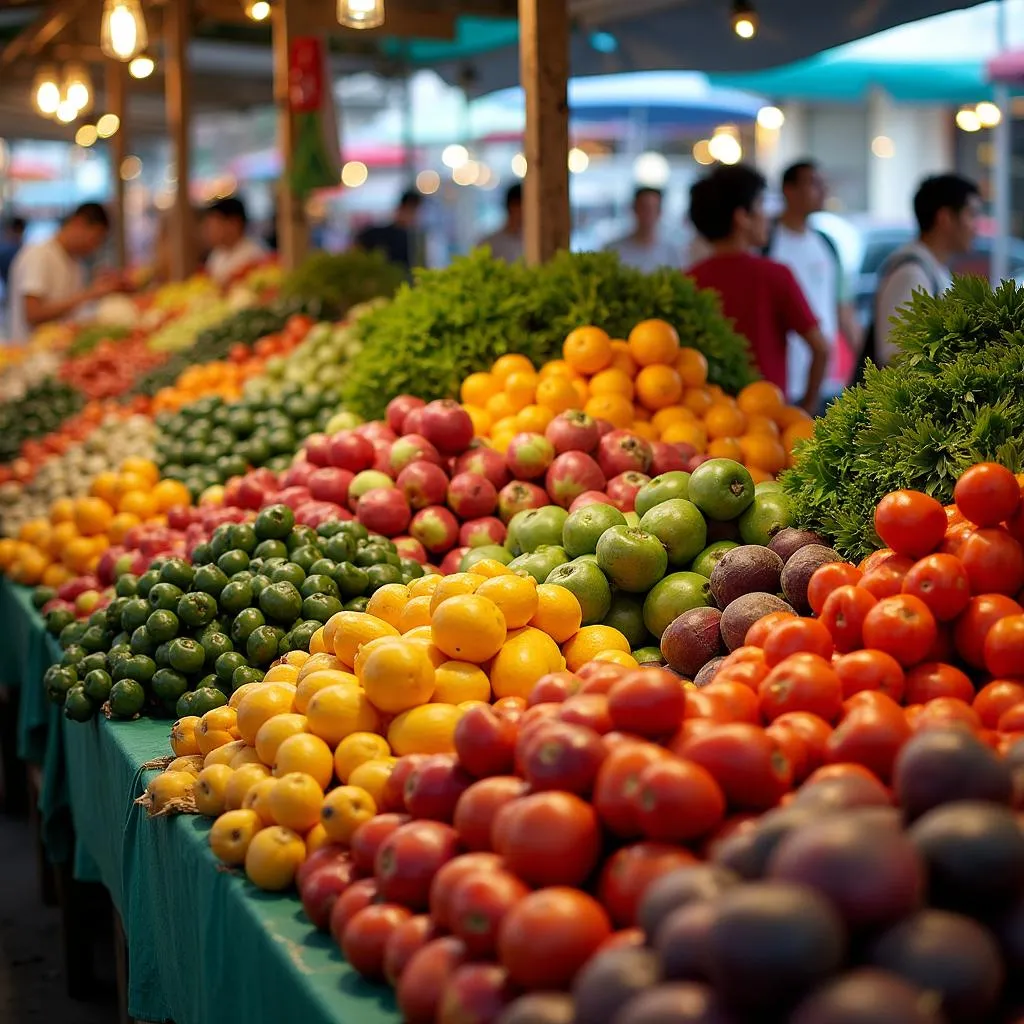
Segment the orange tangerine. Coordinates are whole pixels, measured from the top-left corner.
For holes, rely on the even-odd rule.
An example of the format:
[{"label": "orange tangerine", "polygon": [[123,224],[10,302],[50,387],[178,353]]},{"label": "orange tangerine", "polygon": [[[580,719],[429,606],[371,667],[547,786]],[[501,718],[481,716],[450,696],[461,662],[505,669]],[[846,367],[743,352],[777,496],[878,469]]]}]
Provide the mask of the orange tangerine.
[{"label": "orange tangerine", "polygon": [[267,891],[282,891],[293,886],[296,872],[306,856],[306,847],[302,837],[293,830],[280,826],[270,826],[259,831],[252,838],[244,855],[245,871],[250,881],[258,887]]},{"label": "orange tangerine", "polygon": [[651,423],[659,433],[664,432],[668,426],[678,423],[697,421],[695,415],[688,409],[681,405],[673,405],[656,411],[651,418]]},{"label": "orange tangerine", "polygon": [[696,416],[704,416],[714,403],[714,398],[706,388],[699,387],[685,389],[682,399],[682,405]]},{"label": "orange tangerine", "polygon": [[594,374],[610,365],[613,355],[611,340],[605,331],[595,326],[585,326],[573,330],[566,339],[563,346],[563,358],[574,369],[581,373]]},{"label": "orange tangerine", "polygon": [[270,770],[265,765],[249,763],[242,766],[234,771],[225,788],[225,806],[229,811],[242,808],[245,797],[251,787],[270,776]]},{"label": "orange tangerine", "polygon": [[257,732],[264,722],[275,715],[291,712],[294,696],[294,689],[281,682],[262,685],[246,694],[237,706],[237,726],[239,737],[247,744],[254,746]]},{"label": "orange tangerine", "polygon": [[317,824],[305,835],[306,856],[309,857],[318,850],[332,844],[322,824]]},{"label": "orange tangerine", "polygon": [[186,756],[200,753],[195,733],[201,719],[197,716],[187,716],[177,720],[172,726],[170,736],[170,746],[175,756]]},{"label": "orange tangerine", "polygon": [[621,370],[631,378],[635,377],[638,370],[637,364],[631,353],[628,342],[621,339],[616,339],[611,342],[613,355],[610,368]]},{"label": "orange tangerine", "polygon": [[195,734],[200,754],[205,755],[217,748],[240,738],[237,728],[237,716],[235,710],[226,706],[222,706],[207,712],[201,717],[199,725],[196,727]]},{"label": "orange tangerine", "polygon": [[749,434],[762,434],[777,439],[782,435],[777,423],[772,419],[762,415],[755,414],[747,416],[747,427],[746,432]]},{"label": "orange tangerine", "polygon": [[736,408],[720,403],[715,403],[706,413],[704,419],[704,425],[709,438],[732,437],[738,437],[746,432],[746,416]]},{"label": "orange tangerine", "polygon": [[155,486],[160,478],[160,472],[158,466],[151,460],[135,456],[124,459],[119,468],[121,473],[131,473],[141,478],[150,487]]},{"label": "orange tangerine", "polygon": [[332,686],[319,691],[313,696],[307,708],[307,729],[334,748],[347,736],[355,732],[377,732],[380,727],[379,715],[363,692],[351,686]]},{"label": "orange tangerine", "polygon": [[430,626],[430,596],[425,594],[418,597],[410,598],[403,609],[397,626],[401,634],[406,634],[412,629],[423,626]]},{"label": "orange tangerine", "polygon": [[577,372],[566,362],[561,359],[556,359],[548,362],[543,365],[538,372],[540,378],[545,379],[551,376],[563,376],[571,379],[578,376]]},{"label": "orange tangerine", "polygon": [[272,767],[273,775],[279,778],[293,772],[305,772],[314,778],[322,790],[326,789],[333,777],[333,750],[319,737],[304,732],[294,734],[283,739],[277,747]]},{"label": "orange tangerine", "polygon": [[124,540],[129,530],[141,524],[143,520],[135,511],[119,511],[111,520],[107,533],[112,543],[119,544]]},{"label": "orange tangerine", "polygon": [[621,665],[628,668],[639,668],[637,660],[631,654],[618,650],[607,650],[601,652],[595,656],[593,660],[598,661],[606,661]]},{"label": "orange tangerine", "polygon": [[500,392],[489,398],[484,408],[494,425],[493,430],[503,420],[514,416],[518,409],[505,392]]},{"label": "orange tangerine", "polygon": [[471,573],[489,579],[494,577],[512,575],[512,571],[503,563],[495,559],[487,558],[489,559],[481,559],[472,566]]},{"label": "orange tangerine", "polygon": [[572,385],[576,393],[577,399],[576,408],[582,408],[590,397],[589,392],[589,386],[586,380],[582,378],[577,378],[572,380]]},{"label": "orange tangerine", "polygon": [[547,673],[564,669],[565,662],[557,644],[548,634],[536,628],[528,627],[514,633],[506,642],[491,664],[490,671],[491,684],[494,694],[498,698],[513,696],[528,698],[538,680]]},{"label": "orange tangerine", "polygon": [[295,713],[286,713],[274,716],[263,723],[257,731],[254,745],[259,758],[265,765],[273,766],[278,747],[285,739],[304,732],[306,720],[304,715]]},{"label": "orange tangerine", "polygon": [[187,506],[191,504],[191,495],[187,487],[179,481],[170,479],[161,479],[153,488],[151,494],[158,510],[164,511],[177,506]]},{"label": "orange tangerine", "polygon": [[484,577],[473,573],[457,573],[439,579],[438,583],[432,591],[430,610],[432,617],[442,603],[458,595],[473,594],[483,581]]},{"label": "orange tangerine", "polygon": [[485,406],[488,399],[501,390],[501,382],[490,373],[484,372],[471,373],[464,379],[460,388],[461,401],[466,404],[479,407]]},{"label": "orange tangerine", "polygon": [[529,359],[524,355],[512,353],[501,356],[496,360],[491,369],[491,375],[503,386],[508,377],[517,372],[534,373],[535,369]]},{"label": "orange tangerine", "polygon": [[504,382],[504,392],[515,411],[519,411],[534,402],[539,379],[535,372],[516,372],[510,375]]},{"label": "orange tangerine", "polygon": [[225,811],[225,793],[227,784],[234,771],[229,766],[217,764],[202,768],[193,787],[193,794],[198,812],[209,817],[216,817]]},{"label": "orange tangerine", "polygon": [[354,769],[350,775],[348,785],[365,790],[378,806],[383,803],[385,787],[397,761],[396,757],[388,756],[381,758],[377,758],[364,762]]},{"label": "orange tangerine", "polygon": [[630,647],[627,638],[615,628],[602,625],[583,626],[563,647],[567,668],[571,671],[575,671],[604,651],[619,651],[630,654]]},{"label": "orange tangerine", "polygon": [[300,714],[305,714],[309,704],[315,694],[324,689],[331,686],[347,686],[358,687],[358,679],[354,674],[342,669],[326,669],[311,673],[301,678],[297,685],[294,695],[293,702],[294,711]]},{"label": "orange tangerine", "polygon": [[336,788],[324,798],[320,811],[320,820],[330,840],[343,845],[348,845],[355,830],[362,824],[376,815],[377,805],[370,793],[360,787],[344,785]]},{"label": "orange tangerine", "polygon": [[708,364],[704,355],[698,350],[691,348],[681,348],[674,364],[684,384],[688,388],[702,387],[706,384],[708,373]]},{"label": "orange tangerine", "polygon": [[739,462],[743,461],[743,450],[737,438],[726,437],[728,438],[715,438],[708,444],[706,453],[713,458],[724,458]]},{"label": "orange tangerine", "polygon": [[111,504],[115,504],[119,495],[119,477],[117,473],[107,470],[99,473],[93,480],[89,489],[90,494]]},{"label": "orange tangerine", "polygon": [[589,382],[589,388],[591,396],[598,396],[608,394],[619,394],[631,401],[634,396],[633,376],[619,368],[610,367],[593,376]]},{"label": "orange tangerine", "polygon": [[74,517],[74,504],[73,499],[65,497],[55,500],[50,507],[49,514],[51,524],[58,524],[64,522],[72,522]]},{"label": "orange tangerine", "polygon": [[151,488],[149,481],[145,478],[137,474],[130,472],[122,472],[118,474],[117,493],[119,497],[131,491],[143,491],[148,493]]},{"label": "orange tangerine", "polygon": [[774,420],[781,414],[785,404],[785,397],[781,389],[776,385],[768,381],[762,380],[750,384],[743,388],[736,397],[739,408],[748,416],[761,415]]},{"label": "orange tangerine", "polygon": [[299,667],[285,663],[280,663],[272,666],[266,673],[262,681],[266,683],[273,682],[283,682],[293,685],[297,684]]},{"label": "orange tangerine", "polygon": [[457,705],[470,700],[489,702],[491,697],[491,685],[488,676],[478,665],[453,660],[442,663],[435,671],[435,687],[432,697],[433,702]]},{"label": "orange tangerine", "polygon": [[[382,636],[399,636],[398,629],[388,622],[366,612],[342,611],[331,617],[327,624],[332,636],[335,655],[344,664],[350,666],[354,664],[355,655],[362,644]],[[331,623],[336,623],[331,631]]]},{"label": "orange tangerine", "polygon": [[301,834],[306,832],[320,821],[320,811],[324,797],[323,790],[315,778],[306,772],[294,771],[278,777],[276,783],[269,793],[269,808],[276,822]]},{"label": "orange tangerine", "polygon": [[41,579],[41,583],[46,586],[57,588],[72,579],[73,575],[71,571],[61,564],[53,563],[46,568],[43,573]]},{"label": "orange tangerine", "polygon": [[37,518],[23,523],[18,533],[18,539],[23,542],[43,549],[47,546],[52,530],[51,523],[47,519]]},{"label": "orange tangerine", "polygon": [[238,769],[244,765],[251,764],[262,763],[254,747],[246,745],[243,745],[240,749],[236,750],[228,763],[232,769]]},{"label": "orange tangerine", "polygon": [[771,482],[775,480],[775,476],[772,474],[755,466],[746,466],[747,469],[755,485],[762,482]]},{"label": "orange tangerine", "polygon": [[578,406],[578,395],[572,379],[562,375],[551,375],[540,379],[536,389],[536,402],[556,414]]},{"label": "orange tangerine", "polygon": [[814,434],[814,421],[809,419],[807,420],[796,420],[784,429],[782,440],[784,448],[788,451],[793,451],[798,441],[810,439]]},{"label": "orange tangerine", "polygon": [[130,513],[143,520],[151,519],[159,510],[155,500],[150,492],[139,490],[132,490],[123,493],[118,502],[117,508],[120,513]]},{"label": "orange tangerine", "polygon": [[331,652],[325,651],[312,654],[299,669],[296,683],[300,682],[307,676],[315,672],[331,669],[345,671],[345,667],[338,660],[335,656],[332,648]]},{"label": "orange tangerine", "polygon": [[808,413],[798,406],[785,406],[777,416],[776,421],[783,430],[797,423],[813,423],[813,418]]},{"label": "orange tangerine", "polygon": [[80,573],[86,572],[94,556],[93,546],[89,537],[79,536],[71,539],[65,546],[61,556],[63,563],[70,569]]},{"label": "orange tangerine", "polygon": [[617,428],[628,428],[634,422],[634,409],[631,401],[621,395],[613,394],[608,394],[589,399],[584,406],[584,411],[593,418],[606,420]]},{"label": "orange tangerine", "polygon": [[473,593],[452,596],[437,607],[432,619],[433,643],[451,659],[481,663],[495,656],[506,640],[507,626],[501,611],[493,601]]},{"label": "orange tangerine", "polygon": [[[243,800],[242,809],[254,811],[259,817],[264,828],[278,823],[270,806],[270,795],[276,786],[278,779],[269,777],[261,780],[249,788]],[[215,768],[220,766],[210,766]]]},{"label": "orange tangerine", "polygon": [[707,433],[703,425],[697,422],[689,423],[684,423],[671,424],[661,435],[661,440],[666,443],[683,443],[691,445],[699,452],[703,452],[707,444]]},{"label": "orange tangerine", "polygon": [[397,583],[382,586],[372,594],[366,606],[365,612],[383,620],[397,629],[402,613],[409,598],[408,588],[403,584]]},{"label": "orange tangerine", "polygon": [[745,463],[763,470],[769,473],[777,473],[785,468],[787,453],[780,441],[762,434],[746,434],[739,439]]},{"label": "orange tangerine", "polygon": [[486,436],[490,434],[492,427],[493,421],[490,415],[485,408],[471,405],[463,405],[462,407],[470,417],[472,422],[475,436]]},{"label": "orange tangerine", "polygon": [[648,409],[655,411],[675,405],[683,396],[683,387],[681,379],[676,371],[671,366],[662,364],[650,364],[641,369],[636,379],[636,391],[639,401]]},{"label": "orange tangerine", "polygon": [[519,432],[517,428],[513,427],[493,428],[489,438],[490,446],[500,453],[505,454],[515,435]]},{"label": "orange tangerine", "polygon": [[209,835],[210,846],[215,856],[223,863],[230,866],[240,865],[245,861],[248,848],[254,838],[264,826],[257,812],[250,810],[240,809],[224,812],[218,817],[211,828]]},{"label": "orange tangerine", "polygon": [[544,433],[547,426],[554,417],[555,413],[552,409],[540,404],[530,404],[515,415],[516,429],[521,432]]},{"label": "orange tangerine", "polygon": [[628,341],[630,353],[638,366],[643,367],[659,363],[672,364],[677,358],[680,348],[679,337],[674,327],[661,319],[650,319],[641,322],[634,327],[629,335]]},{"label": "orange tangerine", "polygon": [[62,521],[53,526],[48,540],[47,549],[52,557],[59,557],[65,546],[73,539],[78,536],[77,528],[73,521]]},{"label": "orange tangerine", "polygon": [[362,667],[361,680],[366,696],[376,708],[389,714],[396,714],[429,701],[434,689],[434,667],[421,646],[415,642],[399,640],[385,643],[373,650],[366,659]]},{"label": "orange tangerine", "polygon": [[431,703],[411,709],[396,717],[389,727],[387,737],[393,753],[399,757],[415,753],[429,754],[454,752],[454,730],[463,712],[455,706],[441,703]]},{"label": "orange tangerine", "polygon": [[436,573],[432,573],[411,581],[408,585],[409,596],[414,599],[421,596],[431,596],[443,577]]},{"label": "orange tangerine", "polygon": [[526,625],[536,612],[538,606],[537,587],[535,579],[531,576],[523,577],[513,574],[504,574],[488,579],[480,585],[476,592],[477,597],[490,599],[499,609],[504,617],[507,629],[517,629]]},{"label": "orange tangerine", "polygon": [[539,584],[537,588],[537,609],[528,624],[550,635],[555,642],[561,644],[568,640],[579,630],[582,618],[582,611],[578,601],[572,592],[563,587],[552,584]]},{"label": "orange tangerine", "polygon": [[114,515],[114,510],[107,502],[97,497],[87,496],[75,500],[75,506],[74,519],[77,530],[84,537],[94,536],[106,531]]},{"label": "orange tangerine", "polygon": [[391,751],[387,742],[382,736],[367,732],[357,732],[349,735],[339,743],[334,753],[334,770],[342,784],[348,782],[352,772],[362,764],[369,761],[389,758]]}]

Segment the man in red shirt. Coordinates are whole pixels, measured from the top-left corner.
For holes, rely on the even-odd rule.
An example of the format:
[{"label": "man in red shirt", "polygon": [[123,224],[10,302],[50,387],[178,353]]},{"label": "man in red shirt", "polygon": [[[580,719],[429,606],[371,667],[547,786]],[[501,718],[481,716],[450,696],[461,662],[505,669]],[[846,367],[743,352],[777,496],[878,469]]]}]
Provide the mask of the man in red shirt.
[{"label": "man in red shirt", "polygon": [[812,359],[806,392],[799,405],[812,414],[818,411],[819,394],[828,361],[828,344],[792,272],[786,266],[755,254],[768,243],[769,223],[762,206],[766,180],[754,169],[740,165],[719,167],[691,188],[690,219],[699,233],[709,244],[713,254],[690,268],[689,274],[699,286],[719,292],[724,314],[734,322],[735,329],[748,339],[762,376],[787,392],[787,337],[792,331],[810,347]]}]

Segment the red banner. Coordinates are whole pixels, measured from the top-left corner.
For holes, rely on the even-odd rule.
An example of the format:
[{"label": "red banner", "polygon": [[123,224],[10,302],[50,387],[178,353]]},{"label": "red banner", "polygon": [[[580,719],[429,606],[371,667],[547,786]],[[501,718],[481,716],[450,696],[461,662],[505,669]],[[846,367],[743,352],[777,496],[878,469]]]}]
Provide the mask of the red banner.
[{"label": "red banner", "polygon": [[293,113],[312,113],[319,110],[323,101],[325,56],[322,41],[312,37],[302,37],[294,40],[291,45],[289,57],[289,102]]}]

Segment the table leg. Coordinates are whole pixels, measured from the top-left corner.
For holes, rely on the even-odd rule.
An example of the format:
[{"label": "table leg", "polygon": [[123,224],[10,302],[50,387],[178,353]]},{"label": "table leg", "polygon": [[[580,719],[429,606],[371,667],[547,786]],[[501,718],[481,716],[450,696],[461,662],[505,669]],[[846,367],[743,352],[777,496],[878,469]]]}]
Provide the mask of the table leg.
[{"label": "table leg", "polygon": [[41,899],[45,906],[55,906],[58,901],[54,868],[47,859],[41,835],[41,828],[38,806],[41,783],[41,773],[36,765],[28,765],[26,772],[26,782],[25,787],[30,826],[33,834],[36,849],[37,869]]},{"label": "table leg", "polygon": [[117,988],[118,1020],[119,1024],[139,1024],[130,1015],[128,997],[128,972],[129,968],[127,944],[121,917],[116,908],[112,905],[114,949]]},{"label": "table leg", "polygon": [[26,812],[25,766],[17,757],[17,724],[19,700],[19,690],[8,687],[0,687],[0,809],[13,816],[23,816]]}]

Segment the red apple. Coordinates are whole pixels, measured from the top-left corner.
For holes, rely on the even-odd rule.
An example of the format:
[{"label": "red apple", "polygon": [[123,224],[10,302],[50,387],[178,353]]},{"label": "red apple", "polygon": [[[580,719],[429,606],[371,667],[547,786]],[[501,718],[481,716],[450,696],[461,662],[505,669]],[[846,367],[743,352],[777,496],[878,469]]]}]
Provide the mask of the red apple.
[{"label": "red apple", "polygon": [[326,521],[350,521],[354,518],[351,512],[332,502],[314,501],[309,501],[295,508],[295,514],[296,522],[305,525],[315,527]]},{"label": "red apple", "polygon": [[599,417],[595,422],[597,426],[599,440],[616,429],[610,421]]},{"label": "red apple", "polygon": [[541,477],[554,459],[556,453],[553,443],[542,434],[525,432],[515,435],[511,440],[506,451],[506,460],[509,470],[517,480],[531,480]]},{"label": "red apple", "polygon": [[509,482],[509,474],[505,458],[502,454],[480,441],[475,441],[470,449],[455,459],[452,469],[453,475],[465,472],[478,473],[488,478],[495,487],[499,490]]},{"label": "red apple", "polygon": [[427,553],[422,544],[414,538],[409,536],[402,536],[391,538],[394,544],[400,557],[411,559],[420,563],[421,565],[426,563],[427,559]]},{"label": "red apple", "polygon": [[453,741],[461,766],[472,775],[478,778],[508,774],[513,770],[515,745],[519,727],[517,719],[499,715],[489,706],[480,705],[468,709],[457,724],[453,736]]},{"label": "red apple", "polygon": [[556,457],[546,473],[545,482],[547,491],[554,503],[567,508],[577,496],[589,490],[603,490],[606,483],[604,475],[595,460],[583,451],[568,451]]},{"label": "red apple", "polygon": [[371,468],[392,476],[395,475],[391,472],[390,461],[391,450],[393,443],[385,440],[376,440],[372,442],[375,455],[373,464]]},{"label": "red apple", "polygon": [[341,861],[347,861],[352,859],[348,850],[339,844],[332,843],[321,847],[303,861],[296,873],[295,882],[300,891],[307,881],[315,872],[328,865]]},{"label": "red apple", "polygon": [[460,571],[461,562],[467,553],[473,549],[461,546],[452,549],[445,555],[440,564],[439,569],[441,575],[452,575]]},{"label": "red apple", "polygon": [[598,503],[607,504],[611,504],[608,494],[602,491],[584,491],[574,499],[569,507],[570,514],[588,505]]},{"label": "red apple", "polygon": [[349,488],[355,476],[351,471],[329,466],[314,469],[307,484],[311,494],[315,500],[331,502],[342,506],[347,505]]},{"label": "red apple", "polygon": [[471,472],[459,473],[451,479],[447,492],[447,503],[454,513],[464,520],[490,515],[496,507],[498,494],[494,486],[485,476]]},{"label": "red apple", "polygon": [[284,488],[278,492],[276,499],[277,503],[283,504],[287,505],[294,510],[300,505],[311,500],[312,496],[308,488],[304,486],[290,486]]},{"label": "red apple", "polygon": [[596,449],[600,436],[596,421],[584,412],[577,410],[569,410],[559,414],[550,421],[545,430],[545,436],[552,444],[558,454],[570,451],[592,452]]},{"label": "red apple", "polygon": [[358,473],[371,467],[376,457],[372,441],[352,430],[344,430],[332,436],[329,441],[328,452],[330,465],[347,470],[353,473]]},{"label": "red apple", "polygon": [[424,399],[408,394],[403,394],[396,397],[389,402],[386,409],[386,417],[389,427],[399,436],[405,432],[403,425],[406,417],[414,409],[422,408],[425,404]]},{"label": "red apple", "polygon": [[423,410],[422,416],[424,435],[440,451],[447,454],[460,454],[468,448],[474,437],[473,423],[468,413],[455,401],[448,399],[443,399],[428,403]]},{"label": "red apple", "polygon": [[502,488],[498,495],[499,516],[506,525],[515,513],[527,509],[541,508],[549,503],[548,494],[544,489],[536,484],[522,481],[513,481]]},{"label": "red apple", "polygon": [[517,995],[518,991],[510,981],[507,970],[493,963],[469,963],[456,968],[447,979],[437,1015],[437,1024],[488,1024],[500,1018],[503,1010]]},{"label": "red apple", "polygon": [[398,436],[384,421],[378,421],[362,424],[354,428],[355,432],[361,436],[372,442],[379,441],[394,442]]},{"label": "red apple", "polygon": [[424,461],[433,463],[440,467],[442,463],[441,455],[433,444],[424,437],[418,434],[408,434],[399,438],[391,447],[390,460],[390,470],[393,476],[397,476],[405,467],[416,461]]},{"label": "red apple", "polygon": [[351,885],[356,879],[356,869],[350,857],[337,859],[322,866],[305,876],[304,883],[300,890],[300,897],[306,914],[316,929],[324,932],[328,930],[334,905],[338,899]]},{"label": "red apple", "polygon": [[304,446],[307,459],[316,467],[330,466],[330,437],[323,433],[315,433],[306,439]]},{"label": "red apple", "polygon": [[399,432],[400,435],[416,434],[423,435],[423,411],[426,406],[414,408],[404,417],[401,430]]},{"label": "red apple", "polygon": [[460,527],[459,544],[472,548],[488,545],[499,545],[504,542],[507,532],[506,528],[500,520],[492,516],[469,520]]},{"label": "red apple", "polygon": [[395,487],[395,483],[387,474],[374,470],[364,470],[356,475],[350,483],[348,497],[348,505],[351,510],[356,511],[359,499],[365,494],[374,489],[389,489]]},{"label": "red apple", "polygon": [[646,474],[650,466],[653,455],[650,443],[643,438],[627,430],[612,430],[599,440],[597,460],[602,471],[608,479],[623,473],[633,471]]},{"label": "red apple", "polygon": [[376,488],[367,492],[358,500],[357,511],[357,520],[370,531],[388,537],[394,537],[404,532],[409,525],[412,513],[408,503],[402,493],[397,488]]},{"label": "red apple", "polygon": [[652,477],[668,472],[685,470],[686,460],[689,456],[685,456],[679,451],[677,446],[663,442],[657,441],[650,443],[652,454],[650,466],[648,470]]},{"label": "red apple", "polygon": [[697,467],[705,462],[710,461],[712,457],[705,453],[697,453],[689,458],[685,470],[692,473]]},{"label": "red apple", "polygon": [[425,549],[432,554],[438,554],[448,551],[457,544],[459,532],[459,524],[452,512],[443,506],[435,505],[419,510],[412,519],[409,529],[409,534],[422,543]]},{"label": "red apple", "polygon": [[308,487],[309,481],[312,475],[316,470],[316,466],[304,459],[294,461],[281,476],[281,484],[286,487],[299,486]]},{"label": "red apple", "polygon": [[450,754],[433,755],[415,766],[405,781],[405,804],[410,814],[416,819],[425,819],[444,822],[450,824],[454,815],[455,806],[460,796],[472,784],[473,778],[461,768],[457,756]]},{"label": "red apple", "polygon": [[642,472],[627,471],[620,474],[607,482],[606,491],[611,503],[622,512],[633,511],[637,492],[652,479]]}]

